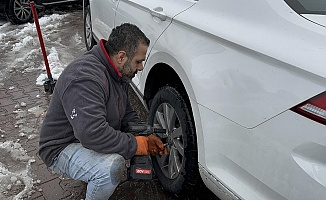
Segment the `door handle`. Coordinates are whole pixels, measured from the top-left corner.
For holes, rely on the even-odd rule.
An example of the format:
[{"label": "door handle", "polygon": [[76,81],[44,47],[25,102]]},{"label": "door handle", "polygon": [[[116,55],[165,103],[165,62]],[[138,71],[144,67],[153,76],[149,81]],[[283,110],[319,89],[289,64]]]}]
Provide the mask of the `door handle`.
[{"label": "door handle", "polygon": [[161,7],[157,7],[155,8],[151,10],[150,9],[150,14],[154,17],[156,17],[160,19],[161,21],[165,21],[167,18],[166,14],[163,12],[163,8]]}]

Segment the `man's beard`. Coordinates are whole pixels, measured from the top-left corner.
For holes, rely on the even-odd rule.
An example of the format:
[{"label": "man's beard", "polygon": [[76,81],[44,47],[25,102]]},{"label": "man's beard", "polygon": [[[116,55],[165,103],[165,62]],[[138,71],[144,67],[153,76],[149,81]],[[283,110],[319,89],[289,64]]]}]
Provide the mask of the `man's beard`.
[{"label": "man's beard", "polygon": [[122,73],[123,77],[131,79],[134,77],[137,72],[137,70],[134,72],[132,72],[131,65],[131,63],[129,59],[128,59],[124,65],[122,69],[121,75]]}]

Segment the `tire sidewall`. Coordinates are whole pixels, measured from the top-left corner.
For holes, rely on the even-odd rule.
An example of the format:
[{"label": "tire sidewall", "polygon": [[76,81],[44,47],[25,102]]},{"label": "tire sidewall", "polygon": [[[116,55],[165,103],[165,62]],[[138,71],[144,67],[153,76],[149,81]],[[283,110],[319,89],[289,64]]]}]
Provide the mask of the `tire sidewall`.
[{"label": "tire sidewall", "polygon": [[163,103],[167,103],[173,106],[179,118],[181,127],[183,131],[184,156],[182,163],[182,168],[176,178],[172,179],[167,178],[161,170],[157,161],[156,157],[152,157],[154,169],[159,180],[164,189],[175,194],[179,194],[187,192],[191,190],[198,180],[199,176],[198,169],[197,148],[195,131],[192,125],[192,120],[185,102],[177,91],[177,90],[169,86],[166,86],[159,91],[155,96],[152,101],[148,120],[150,125],[153,125],[156,111],[159,106]]},{"label": "tire sidewall", "polygon": [[86,29],[86,20],[88,15],[90,18],[90,23],[91,21],[91,16],[90,5],[88,5],[90,4],[86,5],[85,9],[84,22],[84,35],[86,48],[87,50],[91,50],[96,43],[93,37],[92,29],[91,32],[92,37],[91,40],[91,44],[89,47],[88,42],[89,38],[87,38]]}]

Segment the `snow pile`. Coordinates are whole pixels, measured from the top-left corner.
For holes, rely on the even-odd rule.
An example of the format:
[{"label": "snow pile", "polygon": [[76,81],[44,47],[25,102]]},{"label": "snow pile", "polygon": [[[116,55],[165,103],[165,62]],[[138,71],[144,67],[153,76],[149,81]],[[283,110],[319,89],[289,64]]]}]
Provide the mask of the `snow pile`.
[{"label": "snow pile", "polygon": [[[55,79],[57,80],[62,72],[65,66],[62,64],[59,58],[58,52],[57,52],[56,48],[52,47],[50,50],[50,54],[47,57],[49,64],[49,65],[53,79]],[[43,85],[44,81],[46,81],[47,77],[47,74],[40,74],[38,78],[36,80],[36,85]],[[43,69],[45,72],[45,65]]]},{"label": "snow pile", "polygon": [[14,44],[13,47],[13,51],[18,51],[22,49],[20,48],[26,47],[24,46],[32,44],[33,40],[33,37],[29,36],[28,36],[24,38],[23,38],[22,42]]},{"label": "snow pile", "polygon": [[[9,162],[7,163],[0,163],[0,199],[6,199],[9,197],[13,197],[9,199],[21,199],[24,197],[30,196],[33,192],[33,180],[30,173],[31,165],[32,162],[35,162],[34,158],[28,156],[25,150],[21,146],[18,142],[8,141],[0,143],[0,154],[3,158],[5,155],[7,160],[11,159],[11,160],[15,161],[19,164],[11,170],[12,167]],[[10,158],[7,157],[10,156]]]},{"label": "snow pile", "polygon": [[82,42],[82,37],[77,33],[76,33],[73,38],[76,43],[76,45],[78,45],[82,43],[83,41]]},{"label": "snow pile", "polygon": [[[34,62],[43,57],[35,24],[33,23],[28,23],[21,25],[16,25],[17,29],[12,29],[10,22],[0,26],[0,50],[6,52],[7,56],[3,60],[3,64],[0,68],[0,82],[2,82],[3,77],[13,68],[27,72],[38,70],[43,70],[43,72],[37,80],[37,85],[42,85],[47,76],[45,70],[46,68],[43,60],[42,64]],[[52,14],[54,15],[45,16],[39,19],[40,29],[41,27],[42,37],[45,45],[52,42],[50,36],[52,37],[60,31],[60,25],[62,25],[62,20],[71,14],[65,14],[61,15],[57,14]],[[55,47],[52,47],[47,57],[49,62],[51,71],[53,78],[57,79],[60,75],[63,69],[63,64],[60,62],[58,53]],[[77,43],[81,43],[81,37],[77,35],[73,36],[73,40]],[[62,39],[58,38],[56,39],[59,41]],[[54,41],[55,44],[58,41]]]},{"label": "snow pile", "polygon": [[10,23],[7,23],[3,24],[1,27],[0,25],[0,41],[3,40],[4,36],[5,38],[6,36],[7,35],[5,31],[1,31],[3,29],[4,29],[10,25]]},{"label": "snow pile", "polygon": [[[45,36],[46,37],[54,32],[58,31],[57,27],[61,24],[61,20],[68,16],[70,14],[61,15],[57,14],[53,14],[48,17],[42,18],[39,20],[40,24],[41,27],[45,25],[46,34],[44,34]],[[64,67],[59,58],[59,55],[55,47],[50,48],[50,54],[47,55],[47,57],[52,77],[55,79],[58,79],[64,68]],[[38,77],[36,81],[36,85],[43,85],[47,78],[47,74],[43,73]],[[43,61],[43,71],[47,70],[46,69],[45,63]],[[45,39],[49,40],[48,38]]]}]

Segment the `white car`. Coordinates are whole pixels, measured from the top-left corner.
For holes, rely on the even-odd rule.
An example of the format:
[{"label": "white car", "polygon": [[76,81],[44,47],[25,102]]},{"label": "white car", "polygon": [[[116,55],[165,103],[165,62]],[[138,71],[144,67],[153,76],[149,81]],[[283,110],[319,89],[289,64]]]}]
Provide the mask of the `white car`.
[{"label": "white car", "polygon": [[175,193],[184,193],[195,189],[197,183],[201,179],[210,190],[222,199],[265,200],[326,200],[326,0],[155,0],[84,0],[84,10],[86,47],[90,49],[101,38],[107,39],[112,29],[124,22],[136,24],[151,40],[145,67],[133,80],[132,86],[149,111],[149,123],[154,126],[168,129],[168,134],[158,134],[169,147],[170,156],[153,157],[154,169],[161,184],[167,191]]}]

